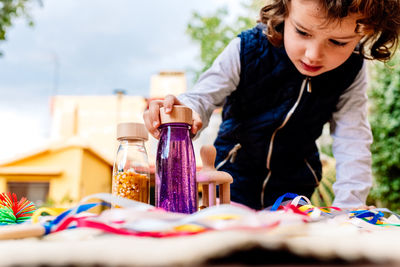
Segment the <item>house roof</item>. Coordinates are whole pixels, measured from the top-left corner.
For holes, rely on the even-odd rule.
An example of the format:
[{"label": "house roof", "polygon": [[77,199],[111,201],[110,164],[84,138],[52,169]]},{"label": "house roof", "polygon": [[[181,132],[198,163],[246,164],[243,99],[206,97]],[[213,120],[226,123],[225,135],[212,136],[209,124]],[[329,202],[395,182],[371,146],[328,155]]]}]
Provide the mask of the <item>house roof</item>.
[{"label": "house roof", "polygon": [[[97,149],[92,145],[91,145],[89,141],[81,137],[74,136],[66,139],[50,142],[39,148],[20,154],[8,159],[4,160],[0,162],[0,167],[4,167],[22,160],[33,157],[37,156],[37,155],[49,152],[53,152],[73,147],[78,147],[86,150],[93,154],[100,159],[111,166],[113,165],[113,160],[108,156]],[[47,170],[41,169],[43,170],[36,170],[36,172],[54,172],[54,170],[50,171],[48,168]]]},{"label": "house roof", "polygon": [[23,175],[28,176],[60,176],[63,172],[63,170],[59,168],[43,166],[39,167],[23,167],[20,166],[16,167],[0,167],[0,175],[15,176],[19,176]]}]

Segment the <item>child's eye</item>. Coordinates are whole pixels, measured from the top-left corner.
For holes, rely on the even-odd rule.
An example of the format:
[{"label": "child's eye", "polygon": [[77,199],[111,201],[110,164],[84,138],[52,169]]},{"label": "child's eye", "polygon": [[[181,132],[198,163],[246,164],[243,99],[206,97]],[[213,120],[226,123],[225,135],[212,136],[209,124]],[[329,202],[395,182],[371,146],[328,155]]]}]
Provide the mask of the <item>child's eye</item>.
[{"label": "child's eye", "polygon": [[348,43],[344,42],[341,42],[331,39],[330,38],[330,42],[337,46],[344,46]]},{"label": "child's eye", "polygon": [[303,36],[311,36],[306,32],[302,31],[297,28],[295,28],[297,33]]}]

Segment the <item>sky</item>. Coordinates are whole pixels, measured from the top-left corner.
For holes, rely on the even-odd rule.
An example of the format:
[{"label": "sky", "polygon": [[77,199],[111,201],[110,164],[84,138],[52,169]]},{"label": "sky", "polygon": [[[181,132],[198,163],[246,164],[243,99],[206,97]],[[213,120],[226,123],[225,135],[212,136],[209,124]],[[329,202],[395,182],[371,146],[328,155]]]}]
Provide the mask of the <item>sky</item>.
[{"label": "sky", "polygon": [[200,49],[198,45],[192,42],[185,31],[194,10],[206,15],[214,12],[218,7],[227,6],[232,14],[240,13],[240,0],[154,0],[150,1],[136,0],[42,0],[44,6],[34,5],[31,12],[35,26],[29,27],[25,19],[17,19],[7,34],[7,42],[0,42],[0,49],[4,55],[0,59],[0,143],[0,161],[31,148],[39,147],[47,141],[50,127],[49,99],[50,95],[108,95],[113,93],[114,89],[123,89],[130,95],[148,96],[151,76],[162,70],[186,70],[198,67]]}]

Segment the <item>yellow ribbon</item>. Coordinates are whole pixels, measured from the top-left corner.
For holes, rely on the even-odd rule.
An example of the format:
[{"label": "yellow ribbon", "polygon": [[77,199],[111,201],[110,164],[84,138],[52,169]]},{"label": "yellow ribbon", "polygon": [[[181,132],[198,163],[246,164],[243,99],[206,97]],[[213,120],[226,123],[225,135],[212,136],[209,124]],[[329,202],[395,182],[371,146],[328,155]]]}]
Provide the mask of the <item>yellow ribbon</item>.
[{"label": "yellow ribbon", "polygon": [[32,214],[32,223],[38,223],[39,221],[39,217],[44,213],[46,213],[50,215],[51,216],[56,216],[60,214],[67,209],[61,208],[52,208],[42,207],[38,209]]}]

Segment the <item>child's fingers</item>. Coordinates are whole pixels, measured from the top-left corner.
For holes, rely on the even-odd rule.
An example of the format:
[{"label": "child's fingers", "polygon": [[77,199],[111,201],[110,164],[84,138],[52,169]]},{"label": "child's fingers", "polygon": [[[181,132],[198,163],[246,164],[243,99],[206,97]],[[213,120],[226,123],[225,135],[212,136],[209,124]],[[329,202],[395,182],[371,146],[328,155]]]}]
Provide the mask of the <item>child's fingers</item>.
[{"label": "child's fingers", "polygon": [[365,205],[366,206],[361,207],[367,210],[376,209],[376,207],[372,205],[369,206]]},{"label": "child's fingers", "polygon": [[[170,113],[172,110],[174,105],[182,105],[182,103],[173,95],[167,95],[164,100],[163,104],[166,113]],[[200,117],[197,113],[193,111],[193,123],[191,129],[192,134],[194,134],[194,135],[200,130],[202,126],[202,122]]]},{"label": "child's fingers", "polygon": [[[175,96],[171,95],[167,95],[164,100],[154,100],[149,103],[149,109],[143,113],[143,118],[147,129],[151,135],[158,139],[160,135],[158,128],[160,125],[160,108],[164,106],[166,114],[172,111],[174,105],[183,105]],[[193,115],[193,121],[192,132],[193,134],[197,133],[202,126],[202,122],[199,115],[194,112]]]},{"label": "child's fingers", "polygon": [[145,125],[151,135],[152,134],[155,138],[159,138],[159,132],[158,128],[160,124],[160,107],[162,107],[163,103],[163,101],[157,100],[153,100],[155,101],[151,101],[149,105],[149,109],[143,114],[144,122],[145,120]]},{"label": "child's fingers", "polygon": [[149,110],[147,110],[143,113],[143,117],[145,126],[150,134],[157,139],[159,138],[159,134],[160,134],[158,129],[153,127],[152,124],[152,123],[149,117],[150,117],[149,114],[150,113]]},{"label": "child's fingers", "polygon": [[181,105],[181,102],[173,95],[167,95],[164,100],[163,103],[164,108],[166,113],[170,113],[172,110],[174,105]]},{"label": "child's fingers", "polygon": [[151,101],[149,105],[149,119],[153,128],[158,128],[158,127],[160,124],[160,109],[163,105],[163,102],[159,100],[153,100],[155,101]]},{"label": "child's fingers", "polygon": [[191,130],[192,134],[194,135],[202,128],[202,124],[203,124],[201,119],[199,115],[195,112],[193,110],[193,124]]},{"label": "child's fingers", "polygon": [[376,207],[371,205],[372,206],[363,205],[362,206],[358,206],[360,207],[350,209],[351,211],[360,210],[369,210],[376,209]]}]

